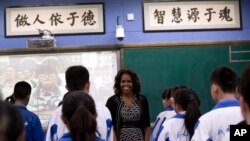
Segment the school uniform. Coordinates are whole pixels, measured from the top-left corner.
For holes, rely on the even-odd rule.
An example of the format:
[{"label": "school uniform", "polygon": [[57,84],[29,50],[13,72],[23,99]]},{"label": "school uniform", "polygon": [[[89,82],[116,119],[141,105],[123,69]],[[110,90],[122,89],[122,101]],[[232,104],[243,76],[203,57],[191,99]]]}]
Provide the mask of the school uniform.
[{"label": "school uniform", "polygon": [[[97,119],[96,117],[97,123],[97,132],[98,130],[97,136],[104,140],[111,141],[113,141],[113,131],[111,115],[109,111],[106,106],[102,105],[101,103],[97,103],[96,105]],[[62,112],[62,105],[58,107],[52,115],[50,120],[46,136],[46,141],[56,141],[62,137],[64,133],[68,133],[69,132],[66,126],[63,122],[61,118]]]},{"label": "school uniform", "polygon": [[38,116],[32,112],[28,110],[27,109],[25,105],[17,104],[14,105],[18,108],[22,115],[24,122],[25,130],[26,132],[25,141],[43,141],[44,137],[43,131],[42,128],[41,123]]},{"label": "school uniform", "polygon": [[185,112],[181,112],[177,114],[172,118],[168,120],[163,123],[159,130],[159,133],[156,139],[158,141],[189,141],[190,137],[190,136],[184,124]]},{"label": "school uniform", "polygon": [[238,123],[243,120],[242,116],[241,111],[238,100],[234,98],[230,99],[224,99],[218,102],[212,110],[199,118],[198,122],[196,123],[195,128],[194,134],[191,140],[192,141],[219,141],[226,135],[229,130],[229,125],[233,125]]},{"label": "school uniform", "polygon": [[152,135],[152,140],[155,141],[156,139],[157,134],[161,125],[167,120],[171,118],[175,115],[176,115],[176,113],[173,109],[172,107],[168,107],[165,111],[161,112],[157,117],[156,121],[155,121],[152,133],[151,137]]},{"label": "school uniform", "polygon": [[[69,133],[65,133],[58,141],[73,141],[72,138],[72,137]],[[98,137],[97,137],[95,141],[106,141],[102,139]]]}]

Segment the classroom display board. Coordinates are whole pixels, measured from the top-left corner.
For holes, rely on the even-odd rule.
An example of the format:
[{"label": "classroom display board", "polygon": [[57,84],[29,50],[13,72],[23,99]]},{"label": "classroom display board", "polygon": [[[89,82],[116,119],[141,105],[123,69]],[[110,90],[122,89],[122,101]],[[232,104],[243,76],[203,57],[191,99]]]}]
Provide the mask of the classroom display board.
[{"label": "classroom display board", "polygon": [[86,67],[89,71],[90,75],[90,94],[94,99],[96,103],[101,103],[106,104],[107,99],[114,94],[113,89],[114,82],[114,78],[117,72],[118,66],[118,51],[94,51],[92,52],[54,53],[46,54],[35,54],[13,55],[6,55],[0,56],[0,96],[4,99],[9,96],[13,94],[14,86],[16,82],[21,81],[25,81],[29,83],[32,87],[32,92],[29,103],[27,107],[30,110],[38,114],[44,129],[47,128],[49,119],[52,113],[58,105],[60,101],[62,101],[63,97],[66,92],[65,72],[68,67],[74,65],[82,65]]},{"label": "classroom display board", "polygon": [[151,122],[153,122],[159,113],[164,110],[162,103],[161,95],[164,89],[172,87],[179,85],[185,85],[191,88],[197,92],[201,101],[201,109],[202,113],[209,111],[215,104],[211,98],[210,89],[210,75],[216,67],[223,66],[231,67],[233,69],[240,75],[245,65],[250,64],[250,46],[225,46],[208,46],[194,47],[190,46],[176,47],[156,48],[158,47],[142,48],[130,48],[124,49],[124,68],[128,69],[132,69],[137,72],[141,82],[142,89],[141,93],[147,97],[149,102],[150,114]]}]

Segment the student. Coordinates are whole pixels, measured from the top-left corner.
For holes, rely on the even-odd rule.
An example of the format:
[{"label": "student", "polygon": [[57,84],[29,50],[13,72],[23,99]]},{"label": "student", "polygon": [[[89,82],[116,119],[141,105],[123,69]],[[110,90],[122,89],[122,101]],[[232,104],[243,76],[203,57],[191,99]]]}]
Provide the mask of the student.
[{"label": "student", "polygon": [[173,103],[174,109],[177,114],[172,118],[164,122],[160,130],[159,137],[157,137],[157,140],[160,141],[166,140],[167,141],[169,140],[174,141],[189,141],[192,136],[194,132],[194,126],[201,114],[199,108],[199,100],[197,95],[193,90],[186,88],[179,88],[176,92],[173,97]]},{"label": "student", "polygon": [[162,102],[165,109],[165,110],[158,115],[156,121],[155,121],[152,133],[152,139],[155,140],[156,140],[156,137],[159,129],[163,122],[171,118],[176,114],[172,107],[170,97],[171,99],[171,94],[172,88],[168,88],[170,89],[165,89],[162,94]]},{"label": "student", "polygon": [[11,104],[7,102],[0,101],[0,141],[24,141],[25,137],[25,133],[23,120],[21,114],[16,107],[15,107]]},{"label": "student", "polygon": [[241,121],[243,120],[243,118],[240,111],[240,106],[239,102],[235,97],[236,90],[237,86],[237,76],[235,72],[229,68],[225,67],[220,67],[216,69],[215,70],[211,76],[211,93],[213,100],[217,103],[213,109],[209,112],[200,117],[195,127],[195,132],[192,138],[192,141],[203,141],[210,140],[217,141],[221,140],[224,136],[229,130],[229,125],[232,124],[236,124]]},{"label": "student", "polygon": [[42,128],[41,123],[38,116],[32,112],[27,109],[26,106],[28,105],[31,93],[31,89],[32,89],[30,84],[24,81],[19,81],[21,82],[17,82],[14,87],[14,91],[13,95],[7,98],[6,101],[8,101],[12,103],[14,102],[15,106],[18,108],[22,115],[23,116],[26,133],[25,141],[43,141],[44,137]]},{"label": "student", "polygon": [[[250,65],[248,65],[244,70],[241,77],[240,81],[239,90],[239,95],[241,111],[244,118],[244,120],[237,124],[240,125],[250,125],[250,93]],[[230,139],[230,133],[228,132],[225,136],[222,141],[229,141]]]},{"label": "student", "polygon": [[240,105],[241,109],[244,119],[245,119],[243,123],[248,124],[246,125],[250,125],[250,65],[248,65],[244,70],[241,78],[239,91],[240,97]]},{"label": "student", "polygon": [[149,107],[148,102],[146,97],[140,94],[140,84],[139,79],[136,73],[130,70],[121,69],[117,74],[115,78],[115,82],[114,87],[115,95],[110,97],[107,102],[106,105],[109,109],[111,113],[115,130],[117,137],[118,141],[149,141],[150,124],[149,111]]},{"label": "student", "polygon": [[95,136],[96,135],[97,125],[96,117],[97,115],[94,100],[87,94],[82,91],[73,91],[75,92],[71,92],[67,95],[65,97],[62,104],[62,115],[61,117],[63,121],[69,130],[69,133],[65,133],[59,141],[105,141]]},{"label": "student", "polygon": [[[81,66],[72,66],[67,69],[65,74],[66,80],[66,87],[69,92],[66,94],[68,94],[73,91],[80,90],[87,94],[89,91],[90,86],[89,77],[89,73],[87,69],[85,67]],[[101,139],[108,140],[113,140],[112,122],[110,113],[108,109],[103,105],[96,105],[97,119],[97,129],[98,133],[97,133]],[[63,136],[64,133],[68,133],[68,131],[65,125],[61,119],[62,107],[63,106],[59,106],[52,115],[49,124],[46,136],[46,141],[55,141],[59,139]]]}]

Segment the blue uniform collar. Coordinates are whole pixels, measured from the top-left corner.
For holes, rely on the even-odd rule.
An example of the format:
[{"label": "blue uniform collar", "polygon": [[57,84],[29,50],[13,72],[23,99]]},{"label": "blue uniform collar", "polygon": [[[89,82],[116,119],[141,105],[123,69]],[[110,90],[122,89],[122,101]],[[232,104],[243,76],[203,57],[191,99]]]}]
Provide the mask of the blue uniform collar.
[{"label": "blue uniform collar", "polygon": [[23,109],[27,109],[25,105],[21,104],[15,104],[15,106],[17,106],[19,108]]},{"label": "blue uniform collar", "polygon": [[71,137],[70,133],[64,133],[62,137],[60,138],[71,138]]},{"label": "blue uniform collar", "polygon": [[173,108],[174,107],[170,106],[166,108],[166,111],[173,111]]},{"label": "blue uniform collar", "polygon": [[185,118],[185,114],[181,113],[176,114],[173,118],[177,118],[184,119]]},{"label": "blue uniform collar", "polygon": [[213,109],[214,110],[215,109],[229,107],[236,106],[240,106],[240,104],[238,100],[234,98],[230,98],[232,99],[224,99],[218,102]]}]

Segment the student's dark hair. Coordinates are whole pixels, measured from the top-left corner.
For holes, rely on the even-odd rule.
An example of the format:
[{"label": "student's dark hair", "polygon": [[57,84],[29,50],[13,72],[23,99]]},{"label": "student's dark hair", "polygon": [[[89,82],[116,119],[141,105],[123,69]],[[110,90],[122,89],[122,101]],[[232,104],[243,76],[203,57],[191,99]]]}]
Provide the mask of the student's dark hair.
[{"label": "student's dark hair", "polygon": [[215,69],[213,73],[212,72],[210,79],[212,84],[213,83],[219,85],[220,87],[223,91],[223,92],[228,93],[235,93],[238,85],[238,78],[236,73],[231,69],[227,67],[220,67],[216,69]]},{"label": "student's dark hair", "polygon": [[14,90],[13,95],[15,99],[19,99],[22,100],[27,98],[27,95],[28,97],[31,93],[31,89],[32,89],[30,84],[24,81],[19,81],[21,82],[17,82],[14,87]]},{"label": "student's dark hair", "polygon": [[180,86],[176,86],[171,89],[171,97],[175,97],[174,96],[177,90],[184,88],[189,88],[187,86],[181,85]]},{"label": "student's dark hair", "polygon": [[114,91],[116,95],[120,95],[122,92],[120,85],[121,81],[121,78],[123,74],[127,74],[131,76],[133,87],[133,89],[132,90],[135,95],[141,94],[140,93],[141,87],[139,79],[137,75],[134,71],[130,70],[129,70],[124,69],[120,70],[117,74],[115,78],[115,83],[113,89],[114,87]]},{"label": "student's dark hair", "polygon": [[187,88],[181,88],[177,90],[174,96],[175,103],[179,104],[184,111],[186,111],[184,123],[187,130],[190,136],[190,140],[192,136],[193,136],[194,132],[194,126],[197,121],[201,115],[201,113],[199,107],[200,101],[195,91],[192,90]]},{"label": "student's dark hair", "polygon": [[241,78],[239,91],[242,96],[247,103],[250,108],[250,65],[249,65],[247,66],[246,66],[242,74]]},{"label": "student's dark hair", "polygon": [[66,95],[63,100],[62,109],[62,113],[69,123],[69,129],[71,136],[72,134],[73,141],[94,141],[96,137],[96,131],[97,126],[96,117],[96,110],[94,101],[91,96],[90,96],[82,91],[73,91]]},{"label": "student's dark hair", "polygon": [[21,135],[24,130],[24,126],[23,121],[21,114],[16,107],[11,104],[7,102],[4,102],[0,101],[0,140],[3,141],[16,141],[20,135]]},{"label": "student's dark hair", "polygon": [[162,94],[162,99],[166,99],[164,98],[170,99],[171,98],[171,94],[172,88],[167,88],[169,89],[165,89]]},{"label": "student's dark hair", "polygon": [[87,69],[83,66],[79,66],[81,65],[77,66],[72,66],[67,69],[65,75],[67,87],[68,87],[69,91],[82,90],[83,90],[86,84],[89,83],[89,73]]}]

